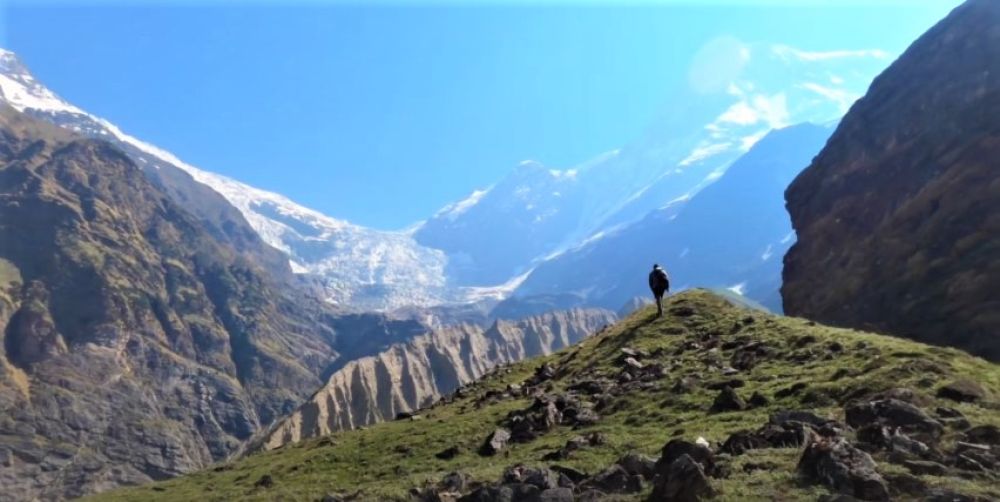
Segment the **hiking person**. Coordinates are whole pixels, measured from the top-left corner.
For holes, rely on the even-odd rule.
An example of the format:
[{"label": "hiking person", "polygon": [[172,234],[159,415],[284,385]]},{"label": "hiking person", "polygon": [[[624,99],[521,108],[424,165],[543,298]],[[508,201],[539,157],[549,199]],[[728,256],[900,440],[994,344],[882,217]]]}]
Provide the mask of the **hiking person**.
[{"label": "hiking person", "polygon": [[662,317],[662,298],[665,293],[669,291],[669,278],[665,270],[661,268],[658,264],[654,264],[652,270],[649,275],[649,286],[654,295],[658,311],[658,317]]}]

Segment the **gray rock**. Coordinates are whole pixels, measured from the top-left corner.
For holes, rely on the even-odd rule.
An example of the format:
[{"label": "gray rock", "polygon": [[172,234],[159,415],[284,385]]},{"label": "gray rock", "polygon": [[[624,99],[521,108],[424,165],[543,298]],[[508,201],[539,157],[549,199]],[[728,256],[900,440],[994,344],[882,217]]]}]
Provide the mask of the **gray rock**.
[{"label": "gray rock", "polygon": [[511,437],[511,433],[507,430],[502,428],[498,428],[488,436],[480,449],[480,454],[487,456],[492,456],[506,449],[509,441]]},{"label": "gray rock", "polygon": [[657,474],[654,483],[654,488],[649,500],[654,501],[694,502],[706,499],[713,498],[716,494],[710,483],[703,466],[689,455],[685,453],[680,455],[663,469],[658,467]]},{"label": "gray rock", "polygon": [[981,400],[986,397],[986,392],[980,384],[968,379],[961,379],[950,383],[940,388],[937,393],[938,397],[944,398],[959,402],[976,402]]},{"label": "gray rock", "polygon": [[822,438],[814,436],[803,452],[798,465],[798,470],[805,478],[824,485],[832,490],[864,500],[889,500],[889,489],[887,483],[876,470],[876,464],[870,455],[854,447],[842,438]]}]

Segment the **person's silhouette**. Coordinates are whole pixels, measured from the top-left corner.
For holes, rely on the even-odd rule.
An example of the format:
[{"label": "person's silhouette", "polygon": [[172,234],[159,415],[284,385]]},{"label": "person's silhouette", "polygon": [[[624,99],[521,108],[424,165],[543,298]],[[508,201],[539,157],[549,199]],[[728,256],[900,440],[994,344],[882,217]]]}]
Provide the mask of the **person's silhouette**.
[{"label": "person's silhouette", "polygon": [[649,286],[654,295],[658,311],[658,317],[662,315],[662,299],[665,293],[669,291],[669,278],[665,270],[661,268],[658,264],[654,264],[653,269],[649,275]]}]

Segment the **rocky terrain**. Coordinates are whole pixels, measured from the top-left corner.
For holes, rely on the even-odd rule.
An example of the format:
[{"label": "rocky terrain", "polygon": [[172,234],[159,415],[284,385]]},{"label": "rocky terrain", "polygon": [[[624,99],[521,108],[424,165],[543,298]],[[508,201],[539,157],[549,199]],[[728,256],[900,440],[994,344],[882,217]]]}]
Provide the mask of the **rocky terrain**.
[{"label": "rocky terrain", "polygon": [[799,240],[785,258],[783,297],[785,311],[831,324],[889,332],[930,343],[960,347],[995,361],[1000,360],[1000,224],[1000,180],[996,165],[1000,154],[1000,1],[969,0],[920,38],[874,82],[867,95],[852,108],[817,159],[787,188],[787,205]]},{"label": "rocky terrain", "polygon": [[329,377],[325,386],[289,416],[280,421],[264,438],[262,447],[271,449],[312,437],[392,419],[429,405],[445,394],[480,378],[495,367],[532,357],[548,354],[576,343],[614,322],[617,318],[611,312],[600,310],[572,310],[550,313],[517,321],[496,321],[487,329],[471,323],[443,328],[403,343],[397,344],[378,354],[350,361]]},{"label": "rocky terrain", "polygon": [[795,239],[783,202],[783,190],[822,148],[831,131],[828,127],[810,124],[801,124],[772,132],[758,142],[714,182],[677,207],[668,207],[652,213],[641,221],[607,233],[581,246],[544,262],[521,284],[507,303],[517,302],[522,297],[562,294],[553,303],[596,305],[614,309],[636,295],[648,295],[648,288],[641,279],[655,262],[664,264],[670,273],[674,290],[694,286],[730,288],[779,312],[781,308],[780,294],[781,257]]},{"label": "rocky terrain", "polygon": [[87,139],[5,107],[0,110],[0,440],[0,480],[4,497],[55,499],[191,472],[228,456],[257,431],[295,409],[337,365],[338,354],[366,355],[427,330],[415,321],[393,321],[375,315],[337,316],[326,304],[289,287],[250,254],[219,235],[149,180],[126,154],[107,142]]},{"label": "rocky terrain", "polygon": [[903,339],[834,328],[739,307],[709,292],[696,290],[669,298],[662,318],[649,306],[593,337],[554,354],[506,366],[420,410],[368,428],[336,433],[219,465],[198,474],[103,494],[89,500],[461,500],[466,501],[519,500],[881,500],[986,501],[1000,498],[1000,367],[957,350],[929,346]]}]

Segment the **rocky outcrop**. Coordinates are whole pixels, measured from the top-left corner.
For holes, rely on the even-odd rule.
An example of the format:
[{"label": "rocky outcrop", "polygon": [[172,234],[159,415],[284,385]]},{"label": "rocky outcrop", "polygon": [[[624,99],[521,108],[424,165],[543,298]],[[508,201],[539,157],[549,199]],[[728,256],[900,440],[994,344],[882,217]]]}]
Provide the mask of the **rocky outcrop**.
[{"label": "rocky outcrop", "polygon": [[404,343],[397,344],[376,355],[349,362],[329,377],[326,385],[293,413],[280,422],[265,438],[263,447],[270,449],[306,438],[328,434],[334,431],[353,428],[393,418],[401,412],[410,412],[432,403],[440,397],[482,376],[497,366],[530,357],[549,353],[577,342],[615,321],[615,315],[608,311],[580,309],[546,314],[517,321],[498,321],[487,329],[469,324],[439,330]]},{"label": "rocky outcrop", "polygon": [[782,292],[785,312],[836,325],[889,332],[929,343],[957,346],[993,360],[1000,360],[1000,317],[996,316],[1000,292],[1000,184],[996,160],[1000,155],[1000,3],[992,0],[969,0],[919,39],[873,83],[867,95],[855,104],[817,159],[788,188],[785,198],[799,240],[786,256]]}]

